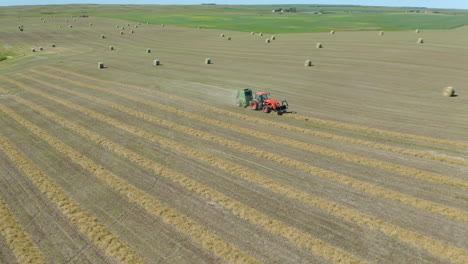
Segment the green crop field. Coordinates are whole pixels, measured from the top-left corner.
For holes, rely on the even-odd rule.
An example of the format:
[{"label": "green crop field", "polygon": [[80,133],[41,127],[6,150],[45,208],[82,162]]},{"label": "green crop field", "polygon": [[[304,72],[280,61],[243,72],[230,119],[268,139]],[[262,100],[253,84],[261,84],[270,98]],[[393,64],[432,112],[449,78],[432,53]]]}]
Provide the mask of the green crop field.
[{"label": "green crop field", "polygon": [[[73,5],[68,7],[60,6],[44,6],[27,7],[22,10],[4,8],[0,16],[40,14],[45,16],[86,15],[123,19],[131,21],[155,24],[166,24],[190,27],[201,27],[209,29],[219,29],[248,32],[252,31],[270,33],[290,33],[323,32],[331,30],[341,31],[372,30],[407,30],[417,28],[428,30],[433,29],[448,29],[468,24],[468,12],[464,10],[446,10],[415,8],[368,7],[356,6],[329,6],[293,5],[233,6],[202,5],[184,6],[162,6],[156,5],[144,6],[110,5],[106,6],[86,5]],[[297,9],[295,13],[272,13],[272,10],[280,8],[287,9],[293,7]],[[422,12],[426,11],[437,12],[428,14]],[[407,13],[411,11],[419,11],[419,13]],[[313,14],[319,11],[323,14]]]}]

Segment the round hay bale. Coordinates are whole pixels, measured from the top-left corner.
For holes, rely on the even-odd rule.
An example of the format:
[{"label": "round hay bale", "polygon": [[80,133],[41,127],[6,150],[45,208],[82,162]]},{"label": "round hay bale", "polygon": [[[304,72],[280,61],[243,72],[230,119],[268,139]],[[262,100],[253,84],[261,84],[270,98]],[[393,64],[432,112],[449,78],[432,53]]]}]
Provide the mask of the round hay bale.
[{"label": "round hay bale", "polygon": [[160,65],[160,61],[156,59],[156,60],[153,61],[153,66],[157,66]]},{"label": "round hay bale", "polygon": [[259,33],[259,36],[263,36],[263,33]]},{"label": "round hay bale", "polygon": [[417,43],[421,44],[425,42],[424,41],[423,38],[419,38],[417,42]]},{"label": "round hay bale", "polygon": [[255,32],[251,32],[251,35],[255,35]]},{"label": "round hay bale", "polygon": [[69,28],[72,28],[74,26],[70,25],[69,24]]},{"label": "round hay bale", "polygon": [[112,50],[110,51],[114,50],[114,47],[113,46],[109,46],[109,50]]},{"label": "round hay bale", "polygon": [[101,35],[101,39],[104,39],[107,38],[103,35]]},{"label": "round hay bale", "polygon": [[221,35],[220,33],[220,37],[222,37],[222,38],[226,36],[222,33]]},{"label": "round hay bale", "polygon": [[449,86],[449,87],[444,88],[443,94],[445,95],[443,96],[452,97],[455,95],[455,89],[453,87]]},{"label": "round hay bale", "polygon": [[210,58],[206,58],[205,60],[205,64],[212,64],[212,60]]},{"label": "round hay bale", "polygon": [[51,47],[56,47],[56,44],[51,44]]},{"label": "round hay bale", "polygon": [[151,53],[151,49],[149,47],[146,51],[147,53]]},{"label": "round hay bale", "polygon": [[131,32],[133,35],[134,31],[135,30],[131,30],[130,34]]},{"label": "round hay bale", "polygon": [[138,28],[138,25],[133,26],[136,28]]},{"label": "round hay bale", "polygon": [[323,47],[322,43],[317,43],[316,46],[316,48],[323,48]]},{"label": "round hay bale", "polygon": [[130,26],[130,24],[127,24],[127,26]]},{"label": "round hay bale", "polygon": [[31,48],[31,52],[36,52],[36,49],[35,48]]},{"label": "round hay bale", "polygon": [[124,30],[126,28],[123,27],[120,29]]},{"label": "round hay bale", "polygon": [[23,28],[19,28],[19,31],[23,31],[24,29]]},{"label": "round hay bale", "polygon": [[271,42],[269,38],[268,37],[265,41],[266,43],[270,43]]},{"label": "round hay bale", "polygon": [[231,37],[227,37],[227,40],[231,40]]},{"label": "round hay bale", "polygon": [[123,35],[123,33],[124,32],[120,31],[120,35]]},{"label": "round hay bale", "polygon": [[163,27],[166,25],[162,24],[160,25]]},{"label": "round hay bale", "polygon": [[304,66],[305,66],[307,67],[312,66],[312,64],[311,60],[307,60],[304,62]]},{"label": "round hay bale", "polygon": [[98,69],[100,69],[104,68],[104,63],[102,62],[98,62]]},{"label": "round hay bale", "polygon": [[384,34],[384,31],[380,31],[379,34],[381,36],[385,35]]},{"label": "round hay bale", "polygon": [[116,24],[116,28],[119,28],[121,26],[117,25]]},{"label": "round hay bale", "polygon": [[330,33],[331,34],[335,34],[335,31],[331,30]]},{"label": "round hay bale", "polygon": [[46,23],[46,21],[43,21],[43,23]]},{"label": "round hay bale", "polygon": [[417,29],[416,28],[415,33],[420,33],[420,31],[421,30]]},{"label": "round hay bale", "polygon": [[42,51],[44,50],[43,47],[39,47],[39,50]]},{"label": "round hay bale", "polygon": [[92,22],[91,24],[90,22],[89,26],[93,26]]},{"label": "round hay bale", "polygon": [[271,40],[276,40],[276,37],[275,36],[271,36]]}]

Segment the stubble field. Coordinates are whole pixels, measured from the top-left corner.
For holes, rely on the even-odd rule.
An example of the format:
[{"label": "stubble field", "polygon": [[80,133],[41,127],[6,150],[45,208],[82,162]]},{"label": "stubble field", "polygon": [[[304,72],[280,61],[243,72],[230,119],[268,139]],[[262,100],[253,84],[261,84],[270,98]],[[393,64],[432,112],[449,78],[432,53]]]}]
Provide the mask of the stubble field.
[{"label": "stubble field", "polygon": [[[396,31],[378,35],[379,31],[294,34],[279,34],[269,43],[264,42],[272,34],[264,34],[155,25],[108,18],[50,17],[2,17],[0,46],[17,55],[0,63],[0,263],[468,263],[468,103],[465,86],[467,82],[468,27],[448,30]],[[291,113],[280,116],[234,107],[235,92],[245,88],[268,92],[276,99],[288,99]],[[456,87],[456,97],[445,97],[441,93],[446,86]],[[312,60],[313,67],[304,67],[304,60]],[[104,62],[105,69],[97,69],[97,62]],[[212,58],[213,64],[204,64],[205,58]],[[153,66],[154,59],[160,60],[161,65]]]}]

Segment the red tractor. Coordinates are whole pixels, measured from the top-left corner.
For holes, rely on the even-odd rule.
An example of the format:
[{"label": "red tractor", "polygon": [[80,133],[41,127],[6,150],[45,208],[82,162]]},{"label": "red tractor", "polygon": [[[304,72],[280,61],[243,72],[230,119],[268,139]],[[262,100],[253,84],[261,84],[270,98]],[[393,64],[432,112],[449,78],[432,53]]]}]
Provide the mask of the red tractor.
[{"label": "red tractor", "polygon": [[256,93],[255,94],[255,98],[250,101],[250,108],[253,110],[258,110],[262,109],[264,113],[269,113],[272,111],[276,112],[279,116],[286,112],[288,108],[288,104],[286,100],[283,100],[281,103],[277,100],[268,98],[268,94],[265,92],[258,92]]}]

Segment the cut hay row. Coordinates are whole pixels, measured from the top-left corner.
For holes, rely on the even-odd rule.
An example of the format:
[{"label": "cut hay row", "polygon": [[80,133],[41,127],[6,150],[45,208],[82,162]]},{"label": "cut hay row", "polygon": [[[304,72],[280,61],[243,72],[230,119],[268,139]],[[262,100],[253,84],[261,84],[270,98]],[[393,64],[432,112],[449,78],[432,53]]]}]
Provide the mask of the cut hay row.
[{"label": "cut hay row", "polygon": [[[391,172],[406,176],[431,182],[440,183],[465,189],[468,189],[468,182],[460,179],[449,177],[404,166],[378,160],[363,157],[353,154],[338,151],[328,148],[281,137],[258,131],[221,121],[209,118],[196,114],[165,105],[163,110],[172,112],[216,126],[223,128],[232,130],[238,133],[242,133],[247,135],[274,142],[316,153],[352,162],[371,167],[382,169]],[[106,89],[93,85],[86,85],[80,82],[53,75],[35,70],[30,71],[56,79],[77,85],[97,89]],[[131,98],[145,104],[156,107],[161,107],[159,104],[153,101],[139,98],[126,93],[125,97]]]},{"label": "cut hay row", "polygon": [[[457,165],[468,166],[468,161],[424,152],[407,149],[384,144],[375,142],[351,138],[318,131],[312,130],[272,121],[233,112],[227,110],[196,102],[185,98],[174,96],[170,94],[166,94],[159,91],[133,86],[132,88],[147,92],[161,96],[161,95],[196,106],[198,108],[203,108],[209,111],[215,111],[224,115],[227,115],[242,120],[247,120],[268,126],[276,127],[290,131],[306,134],[319,137],[326,139],[365,146],[371,148],[394,152],[400,154],[421,158],[423,158],[435,161],[448,163]],[[306,60],[305,64],[306,66],[310,63]]]},{"label": "cut hay row", "polygon": [[[239,263],[237,261],[244,263],[259,263],[259,262],[233,245],[220,238],[186,216],[169,207],[145,192],[112,173],[79,152],[64,143],[57,138],[41,128],[28,121],[11,110],[4,111],[7,107],[0,105],[0,109],[32,133],[46,142],[59,152],[100,180],[108,185],[122,195],[126,196],[129,200],[145,209],[148,213],[160,219],[165,223],[170,225],[204,248],[210,250],[217,256],[229,263]],[[30,90],[31,88],[19,82],[9,79],[4,79],[26,90]],[[165,168],[157,171],[156,175],[161,175],[165,173]],[[141,263],[137,261],[129,263]],[[99,139],[99,134],[95,136]]]},{"label": "cut hay row", "polygon": [[[305,193],[290,186],[273,181],[255,173],[242,173],[238,170],[237,175],[247,180],[260,185],[273,191],[292,199],[295,199],[326,211],[326,212],[362,226],[380,231],[385,234],[396,238],[417,248],[424,249],[430,254],[443,258],[451,258],[459,253],[461,249],[450,246],[444,243],[424,236],[418,233],[402,228],[335,203],[313,195]],[[38,79],[26,77],[31,80],[59,90],[74,94],[95,102],[110,106],[121,111],[142,119],[159,125],[163,125],[176,130],[208,140],[213,141],[226,146],[286,165],[293,166],[300,163],[292,164],[289,159],[250,147],[200,131],[174,124],[168,121],[162,120],[156,117],[115,104],[102,99],[66,89],[56,85],[49,84]],[[384,197],[391,196],[393,192],[380,188],[377,189],[371,185],[359,185],[360,182],[332,172],[317,168],[310,170],[313,167],[306,164],[302,166],[297,167],[311,174],[317,174],[321,176],[341,183],[348,184],[355,188]],[[400,195],[395,198],[404,203],[411,201]],[[59,103],[71,106],[71,102],[60,99]],[[49,99],[50,96],[38,93],[38,95],[45,96]],[[420,201],[424,205],[424,200],[416,200]],[[379,189],[384,191],[379,193]],[[439,211],[436,207],[435,211]]]},{"label": "cut hay row", "polygon": [[2,94],[6,94],[9,92],[7,90],[1,87],[0,88],[0,93]]},{"label": "cut hay row", "polygon": [[428,137],[410,134],[407,134],[393,131],[385,130],[357,125],[350,124],[346,123],[326,120],[307,116],[297,115],[287,115],[288,118],[294,119],[302,121],[306,121],[314,123],[331,127],[341,128],[349,130],[362,132],[398,138],[414,140],[416,141],[451,146],[461,148],[468,148],[468,143],[459,142]]},{"label": "cut hay row", "polygon": [[[30,161],[12,144],[4,137],[0,135],[0,145],[2,150],[15,165],[17,167],[22,170],[41,193],[45,194],[52,203],[56,205],[63,215],[67,217],[71,224],[76,225],[78,228],[92,243],[105,252],[105,254],[115,259],[121,263],[147,263],[143,258],[116,235],[89,213],[81,207],[67,195],[65,191],[54,182],[51,178],[47,176]],[[0,104],[0,110],[11,118],[18,122],[26,121],[6,106]]]},{"label": "cut hay row", "polygon": [[[289,240],[297,246],[308,250],[314,255],[319,256],[334,263],[339,263],[340,260],[345,260],[350,263],[365,263],[354,256],[346,252],[332,246],[323,241],[306,234],[295,228],[291,227],[280,221],[271,218],[254,209],[204,185],[186,176],[176,172],[156,162],[130,150],[66,119],[42,107],[33,104],[21,98],[16,99],[25,104],[63,126],[71,129],[82,136],[86,137],[123,156],[135,163],[139,166],[151,170],[156,174],[164,177],[178,184],[189,191],[197,193],[205,198],[213,201],[242,219],[256,225],[260,226],[271,233]],[[51,100],[62,104],[75,110],[141,137],[172,147],[184,148],[186,153],[193,157],[194,151],[177,143],[141,130],[133,126],[126,124],[114,119],[55,96],[49,95],[27,86],[23,85],[22,88]],[[206,161],[206,153],[202,155],[202,161]]]},{"label": "cut hay row", "polygon": [[[43,254],[34,243],[29,234],[28,234],[17,220],[13,213],[8,207],[6,203],[2,200],[0,200],[0,234],[4,239],[6,245],[11,251],[15,257],[18,264],[25,264],[29,263],[46,264],[47,262]],[[0,134],[0,144],[2,151],[8,151],[4,148],[5,142],[9,141]]]},{"label": "cut hay row", "polygon": [[[318,176],[338,183],[343,184],[364,192],[398,202],[432,213],[438,214],[450,219],[468,223],[468,213],[457,209],[444,206],[397,192],[389,190],[342,175],[337,173],[312,166],[308,164],[294,160],[249,146],[244,145],[212,134],[173,123],[120,105],[106,100],[75,91],[64,88],[29,76],[21,75],[22,77],[30,80],[36,83],[40,83],[46,86],[84,98],[90,101],[96,102],[110,107],[144,120],[158,125],[162,125],[180,132],[194,136],[226,146],[236,150],[250,154],[301,170],[314,176]],[[118,92],[105,88],[82,84],[82,86],[123,97],[139,103],[149,103],[146,101],[142,101],[140,98],[132,96],[124,96]],[[173,112],[182,115],[184,113],[175,112],[173,108],[153,102],[152,106],[164,111],[168,109]],[[44,97],[49,95],[42,93],[33,90],[29,90]],[[71,103],[62,100],[59,102],[70,107]],[[120,127],[123,129],[135,134],[136,129],[130,130]],[[233,168],[236,166],[226,165],[225,168]],[[197,118],[198,121],[206,122],[205,119]],[[80,112],[86,110],[74,108]],[[49,96],[48,99],[55,100]],[[199,158],[196,154],[194,158]],[[221,161],[216,163],[221,165]],[[112,125],[116,125],[115,121]],[[142,136],[140,133],[136,135]],[[255,182],[263,185],[263,183]]]},{"label": "cut hay row", "polygon": [[[180,97],[154,90],[133,85],[121,84],[116,82],[104,80],[79,74],[53,67],[46,67],[63,73],[64,73],[82,78],[121,86],[139,90],[157,95],[166,97],[192,105],[198,108],[203,108],[210,111],[215,111],[242,120],[253,120],[258,123],[262,123],[268,126],[272,126],[296,132],[303,133],[328,139],[349,143],[362,145],[373,148],[378,149],[395,152],[401,154],[443,162],[459,165],[467,166],[468,162],[464,160],[458,159],[412,150],[392,146],[374,142],[350,138],[312,130],[293,126],[258,118],[232,112],[219,108],[193,101],[186,98]],[[385,135],[385,133],[395,133],[397,132],[385,131],[378,131],[372,128],[367,128],[330,121],[309,118],[308,120],[324,125],[344,128],[352,130],[358,130],[368,132],[367,129]],[[436,142],[442,144],[446,144],[446,142]],[[429,140],[437,141],[437,139],[431,139]],[[456,142],[452,142],[450,143],[460,144]]]}]

